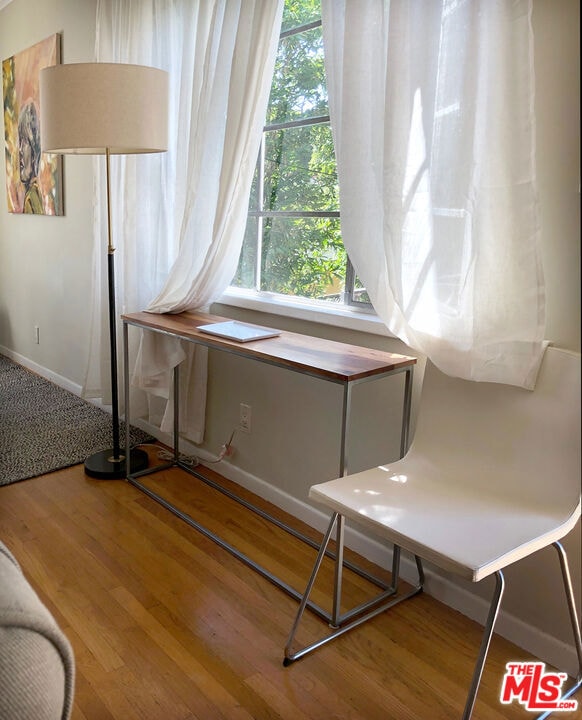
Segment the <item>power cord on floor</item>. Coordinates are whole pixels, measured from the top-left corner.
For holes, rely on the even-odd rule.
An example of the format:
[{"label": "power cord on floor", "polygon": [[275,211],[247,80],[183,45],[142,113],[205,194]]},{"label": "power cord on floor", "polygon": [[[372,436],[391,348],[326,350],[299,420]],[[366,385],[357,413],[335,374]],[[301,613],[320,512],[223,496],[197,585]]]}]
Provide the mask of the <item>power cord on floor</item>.
[{"label": "power cord on floor", "polygon": [[[209,459],[205,460],[205,464],[215,464],[220,462],[226,457],[232,457],[234,450],[232,443],[236,430],[233,430],[228,441],[222,445],[219,453],[215,459]],[[157,456],[158,458],[165,461],[172,461],[175,456],[173,451],[163,448],[153,443],[141,443],[138,447],[152,447],[158,449]],[[197,457],[179,453],[179,462],[190,467],[195,467],[201,463]]]},{"label": "power cord on floor", "polygon": [[[173,451],[161,447],[154,443],[141,443],[135,446],[140,448],[147,447],[155,448],[157,451],[157,458],[168,462],[174,460],[175,455]],[[191,467],[195,467],[200,463],[197,457],[180,453],[179,458],[180,462]]]},{"label": "power cord on floor", "polygon": [[[195,467],[199,465],[199,461],[197,457],[179,453],[179,461],[184,465],[191,467]],[[163,460],[170,461],[174,460],[175,456],[173,452],[168,450],[160,450],[158,453],[158,458]]]}]

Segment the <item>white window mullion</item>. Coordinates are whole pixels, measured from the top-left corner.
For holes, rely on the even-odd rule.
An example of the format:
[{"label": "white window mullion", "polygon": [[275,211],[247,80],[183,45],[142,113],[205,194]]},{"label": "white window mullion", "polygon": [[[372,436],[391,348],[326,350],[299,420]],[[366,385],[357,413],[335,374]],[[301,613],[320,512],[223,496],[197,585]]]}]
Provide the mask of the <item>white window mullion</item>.
[{"label": "white window mullion", "polygon": [[265,152],[265,139],[266,133],[263,132],[260,145],[258,171],[258,208],[259,214],[257,220],[256,266],[255,275],[255,290],[259,293],[261,289],[262,273],[262,255],[263,233],[263,227],[264,219],[262,214],[264,209],[264,174]]}]

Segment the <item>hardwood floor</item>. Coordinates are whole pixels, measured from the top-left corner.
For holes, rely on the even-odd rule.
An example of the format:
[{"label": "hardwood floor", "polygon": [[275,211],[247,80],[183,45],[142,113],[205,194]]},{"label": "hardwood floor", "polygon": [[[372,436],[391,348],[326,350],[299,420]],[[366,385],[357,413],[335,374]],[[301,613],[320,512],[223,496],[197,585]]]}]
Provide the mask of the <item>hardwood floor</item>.
[{"label": "hardwood floor", "polygon": [[[286,668],[282,667],[283,649],[298,603],[125,481],[97,481],[85,476],[81,465],[65,470],[0,488],[0,537],[15,554],[24,571],[69,638],[75,651],[77,669],[74,720],[268,720],[280,718],[287,720],[449,720],[460,718],[481,634],[479,626],[424,594],[407,601]],[[301,590],[305,584],[316,552],[179,469],[152,476],[146,481],[196,519]],[[528,654],[495,636],[473,717],[477,720],[510,720],[532,716],[516,703],[502,707],[498,698],[506,661],[528,659]],[[364,580],[346,577],[346,601],[360,601],[367,589]],[[307,612],[303,639],[322,631],[322,622]],[[565,720],[573,720],[574,713],[564,713]],[[324,603],[321,587],[317,601]]]}]

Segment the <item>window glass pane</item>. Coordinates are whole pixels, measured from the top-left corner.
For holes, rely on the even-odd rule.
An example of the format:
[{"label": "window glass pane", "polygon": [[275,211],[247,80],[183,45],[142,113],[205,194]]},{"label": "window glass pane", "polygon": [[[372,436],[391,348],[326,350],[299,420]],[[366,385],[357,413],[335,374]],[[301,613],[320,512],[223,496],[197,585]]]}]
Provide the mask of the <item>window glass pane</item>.
[{"label": "window glass pane", "polygon": [[353,297],[353,302],[371,305],[371,301],[367,292],[365,288],[361,282],[358,276],[356,276],[354,284]]},{"label": "window glass pane", "polygon": [[259,220],[255,217],[248,217],[247,222],[246,229],[236,274],[231,283],[232,286],[243,288],[252,289],[256,288],[256,271],[258,226]]},{"label": "window glass pane", "polygon": [[328,115],[328,103],[325,76],[323,46],[321,27],[280,39],[266,121],[266,125]]},{"label": "window glass pane", "polygon": [[328,125],[315,125],[306,127],[281,130],[266,133],[265,154],[264,211],[339,211],[339,193],[335,158],[331,130]]},{"label": "window glass pane", "polygon": [[298,27],[321,19],[321,13],[320,0],[286,0],[284,7],[282,23],[282,32]]},{"label": "window glass pane", "polygon": [[249,211],[255,211],[260,209],[259,204],[259,166],[260,158],[258,163],[257,162],[253,176],[250,193],[249,200],[249,205],[248,207]]},{"label": "window glass pane", "polygon": [[263,232],[261,290],[270,292],[300,296],[313,299],[325,299],[342,291],[345,279],[346,256],[341,237],[338,218],[265,218]]},{"label": "window glass pane", "polygon": [[260,209],[259,202],[259,162],[255,166],[255,171],[253,175],[253,180],[251,184],[251,192],[249,196],[249,212],[255,212]]}]

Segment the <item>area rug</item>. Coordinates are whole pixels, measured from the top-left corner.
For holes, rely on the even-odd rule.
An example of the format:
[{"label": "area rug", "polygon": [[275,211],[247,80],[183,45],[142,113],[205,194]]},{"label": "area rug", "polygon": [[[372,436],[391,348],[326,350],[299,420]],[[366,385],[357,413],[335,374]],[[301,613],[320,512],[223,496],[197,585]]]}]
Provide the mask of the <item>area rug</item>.
[{"label": "area rug", "polygon": [[[68,391],[13,362],[5,356],[0,355],[0,486],[37,476],[83,462],[89,455],[112,446],[112,419],[110,414]],[[150,435],[132,426],[129,431],[132,445],[153,441]],[[125,446],[125,424],[121,423],[121,447]]]}]

